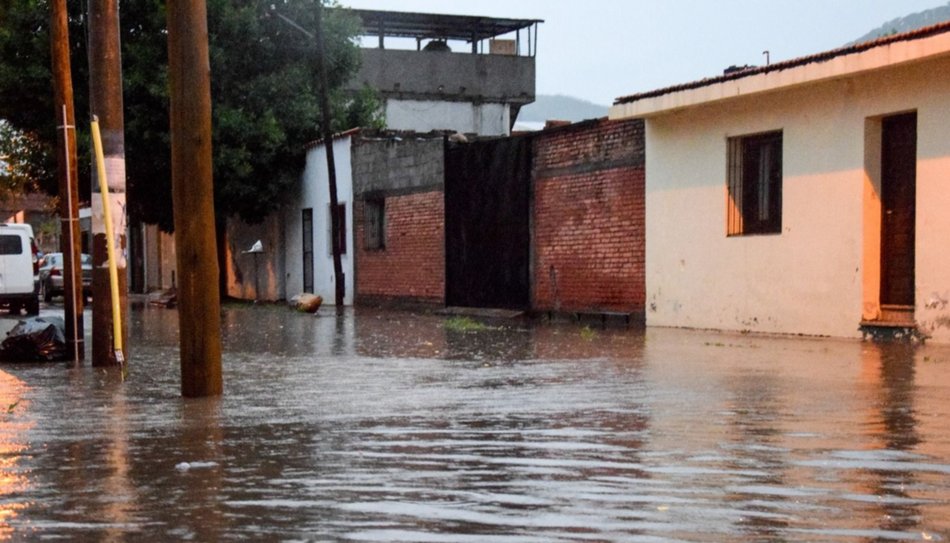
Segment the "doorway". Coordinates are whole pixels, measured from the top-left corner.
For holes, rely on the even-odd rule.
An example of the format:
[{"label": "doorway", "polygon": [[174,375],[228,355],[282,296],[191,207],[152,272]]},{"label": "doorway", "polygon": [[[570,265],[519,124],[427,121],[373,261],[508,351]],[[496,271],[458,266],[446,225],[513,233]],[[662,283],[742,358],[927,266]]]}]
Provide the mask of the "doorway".
[{"label": "doorway", "polygon": [[881,144],[881,273],[880,291],[881,320],[892,322],[913,322],[915,299],[915,247],[917,123],[917,113],[913,112],[885,117],[882,121]]},{"label": "doorway", "polygon": [[445,159],[445,236],[446,258],[446,301],[449,306],[514,309],[519,310],[527,308],[529,301],[529,196],[531,177],[532,140],[528,135],[467,143],[447,143]]}]

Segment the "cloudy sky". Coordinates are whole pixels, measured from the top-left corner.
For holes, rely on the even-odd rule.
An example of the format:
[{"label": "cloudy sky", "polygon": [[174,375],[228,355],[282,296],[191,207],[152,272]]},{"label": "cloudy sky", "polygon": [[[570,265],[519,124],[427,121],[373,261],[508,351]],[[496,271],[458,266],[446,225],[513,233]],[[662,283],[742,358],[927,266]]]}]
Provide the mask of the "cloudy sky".
[{"label": "cloudy sky", "polygon": [[729,65],[764,64],[763,50],[769,50],[772,63],[839,47],[887,21],[911,13],[947,4],[947,0],[514,0],[339,0],[342,5],[355,8],[489,16],[509,18],[544,19],[539,28],[537,63],[537,93],[542,94],[565,94],[608,106],[617,97],[716,75]]}]

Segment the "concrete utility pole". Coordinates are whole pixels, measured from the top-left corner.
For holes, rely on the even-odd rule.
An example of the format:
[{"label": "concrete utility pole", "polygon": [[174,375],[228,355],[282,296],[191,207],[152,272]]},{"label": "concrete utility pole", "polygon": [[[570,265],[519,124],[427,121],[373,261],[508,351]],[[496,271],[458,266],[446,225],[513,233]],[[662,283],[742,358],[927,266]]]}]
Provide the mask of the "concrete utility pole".
[{"label": "concrete utility pole", "polygon": [[[114,236],[113,240],[107,240],[102,199],[99,189],[98,175],[93,168],[92,196],[93,244],[93,319],[92,344],[93,366],[123,365],[128,359],[127,324],[127,300],[128,290],[126,272],[126,190],[124,144],[124,129],[118,0],[89,0],[89,42],[90,102],[91,113],[99,118],[102,136]],[[110,277],[107,259],[107,243],[113,243],[117,260],[119,286],[118,315],[113,315],[110,297]],[[114,319],[121,319],[121,360],[115,348]]]},{"label": "concrete utility pole", "polygon": [[211,124],[210,75],[206,6],[205,0],[168,0],[167,4],[172,160],[172,180],[177,267],[179,280],[178,300],[182,396],[189,397],[221,395],[223,389],[220,338],[220,299],[217,287],[218,270],[213,202]]},{"label": "concrete utility pole", "polygon": [[323,7],[323,0],[317,0],[316,5],[316,24],[315,32],[316,60],[319,82],[318,93],[322,119],[322,130],[327,162],[330,202],[331,232],[332,238],[331,242],[334,270],[336,311],[338,315],[342,313],[344,308],[345,284],[342,269],[340,239],[341,218],[339,212],[334,153],[333,152],[333,139],[328,91],[328,82],[326,70],[322,17]]},{"label": "concrete utility pole", "polygon": [[54,111],[58,137],[57,160],[57,172],[59,188],[61,231],[60,249],[64,256],[64,297],[67,349],[70,359],[77,363],[84,358],[85,350],[83,316],[83,307],[80,229],[78,214],[78,175],[75,119],[68,30],[68,17],[65,0],[52,0],[50,7],[50,29],[52,72],[54,84]]}]

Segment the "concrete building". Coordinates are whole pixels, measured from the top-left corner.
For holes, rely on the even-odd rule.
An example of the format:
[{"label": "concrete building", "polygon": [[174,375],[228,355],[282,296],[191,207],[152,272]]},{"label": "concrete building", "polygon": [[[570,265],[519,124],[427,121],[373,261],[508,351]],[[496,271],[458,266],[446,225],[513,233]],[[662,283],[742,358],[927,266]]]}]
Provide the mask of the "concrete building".
[{"label": "concrete building", "polygon": [[[382,100],[388,129],[427,133],[433,131],[456,132],[479,136],[509,135],[520,107],[535,100],[535,62],[538,20],[363,10],[351,10],[363,21],[363,66],[347,87],[354,91],[367,87],[374,89]],[[288,194],[282,210],[258,225],[247,225],[234,219],[228,221],[225,254],[225,269],[228,295],[236,298],[275,301],[311,289],[332,304],[334,299],[332,260],[329,256],[328,212],[329,199],[323,142],[310,143],[300,189],[294,194]],[[132,288],[139,292],[174,287],[175,283],[174,239],[153,226],[144,226],[131,233],[133,243]],[[349,147],[352,137],[335,140],[339,200],[344,207],[345,252],[343,256],[346,305],[354,300],[352,179],[349,170]],[[261,241],[262,252],[249,252],[256,241]]]},{"label": "concrete building", "polygon": [[445,137],[437,133],[412,135],[386,132],[377,134],[363,134],[353,148],[354,201],[353,228],[355,235],[356,269],[356,294],[359,303],[416,303],[432,305],[445,305]]},{"label": "concrete building", "polygon": [[942,24],[845,48],[618,99],[609,114],[612,119],[645,118],[646,142],[646,320],[648,325],[855,337],[867,332],[923,333],[941,341],[950,341],[950,212],[950,23]]},{"label": "concrete building", "polygon": [[[363,22],[365,44],[362,67],[348,86],[353,91],[366,87],[374,89],[382,99],[387,129],[410,138],[434,138],[441,154],[445,133],[463,133],[475,136],[508,136],[521,105],[534,101],[537,20],[529,20],[365,10],[352,10]],[[232,220],[228,226],[228,294],[237,298],[271,300],[289,298],[302,291],[322,295],[325,305],[334,303],[334,276],[330,244],[329,202],[325,142],[317,141],[308,146],[306,166],[298,192],[288,194],[280,213],[253,228]],[[398,213],[400,200],[437,177],[441,187],[441,162],[437,176],[433,171],[403,187],[398,183],[391,189],[360,188],[360,207],[355,210],[351,154],[353,145],[370,145],[375,136],[355,129],[333,139],[338,198],[344,218],[341,236],[345,304],[352,304],[357,293],[354,250],[359,252],[367,279],[365,296],[385,295],[387,290],[403,285],[410,298],[429,300],[443,295],[444,287],[420,283],[420,269],[387,265],[379,271],[392,284],[383,288],[372,287],[373,264],[400,258],[400,243],[410,239],[400,234],[385,251],[368,250],[354,241],[356,212],[361,222],[366,208],[386,198],[390,217]],[[385,154],[380,171],[391,172],[389,181],[416,168],[409,155],[398,161]],[[241,255],[262,236],[263,252],[250,257]],[[398,217],[385,223],[390,232],[401,228]],[[419,224],[411,224],[410,238],[420,232]],[[386,153],[403,147],[391,144]],[[444,270],[444,259],[439,259],[439,270]],[[399,278],[402,273],[408,274],[404,284]]]},{"label": "concrete building", "polygon": [[[40,251],[47,252],[59,252],[60,224],[52,198],[40,192],[25,193],[13,195],[8,199],[0,203],[0,222],[7,223],[26,223],[31,225],[35,236],[35,242]],[[4,166],[0,161],[0,167]]]},{"label": "concrete building", "polygon": [[[326,150],[323,142],[315,142],[308,147],[305,169],[297,192],[289,197],[281,215],[285,243],[283,251],[278,252],[285,258],[285,292],[281,298],[290,297],[302,292],[313,293],[322,296],[326,304],[335,304],[335,283],[331,245],[330,203],[327,178]],[[359,130],[353,130],[336,136],[333,142],[336,171],[339,210],[342,215],[341,244],[341,259],[344,281],[344,305],[352,305],[354,297],[354,250],[352,229],[353,219],[353,180],[350,154],[353,138],[358,136]]]},{"label": "concrete building", "polygon": [[357,303],[417,303],[517,309],[571,315],[614,315],[641,322],[644,308],[643,122],[636,120],[618,122],[596,119],[518,137],[454,143],[436,134],[424,137],[395,133],[359,138],[352,149],[354,182]]},{"label": "concrete building", "polygon": [[537,49],[537,27],[541,20],[364,10],[352,10],[362,19],[366,46],[362,51],[363,62],[360,71],[350,83],[352,90],[366,86],[377,91],[383,101],[387,129],[411,131],[451,130],[462,133],[493,136],[509,134],[521,107],[535,100],[535,56]]}]

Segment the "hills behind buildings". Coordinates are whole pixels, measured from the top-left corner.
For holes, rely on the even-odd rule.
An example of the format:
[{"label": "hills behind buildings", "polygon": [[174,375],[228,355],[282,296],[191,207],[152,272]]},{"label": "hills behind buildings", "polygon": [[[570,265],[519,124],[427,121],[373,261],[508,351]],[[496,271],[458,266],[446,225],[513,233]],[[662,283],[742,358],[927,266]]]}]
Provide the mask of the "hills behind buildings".
[{"label": "hills behind buildings", "polygon": [[[518,124],[540,128],[547,120],[560,120],[574,122],[606,116],[610,106],[597,104],[577,98],[561,95],[551,95],[539,94],[534,102],[522,108],[518,117]],[[950,19],[950,1],[945,5],[890,20],[875,28],[846,45],[863,42],[936,24]]]}]

